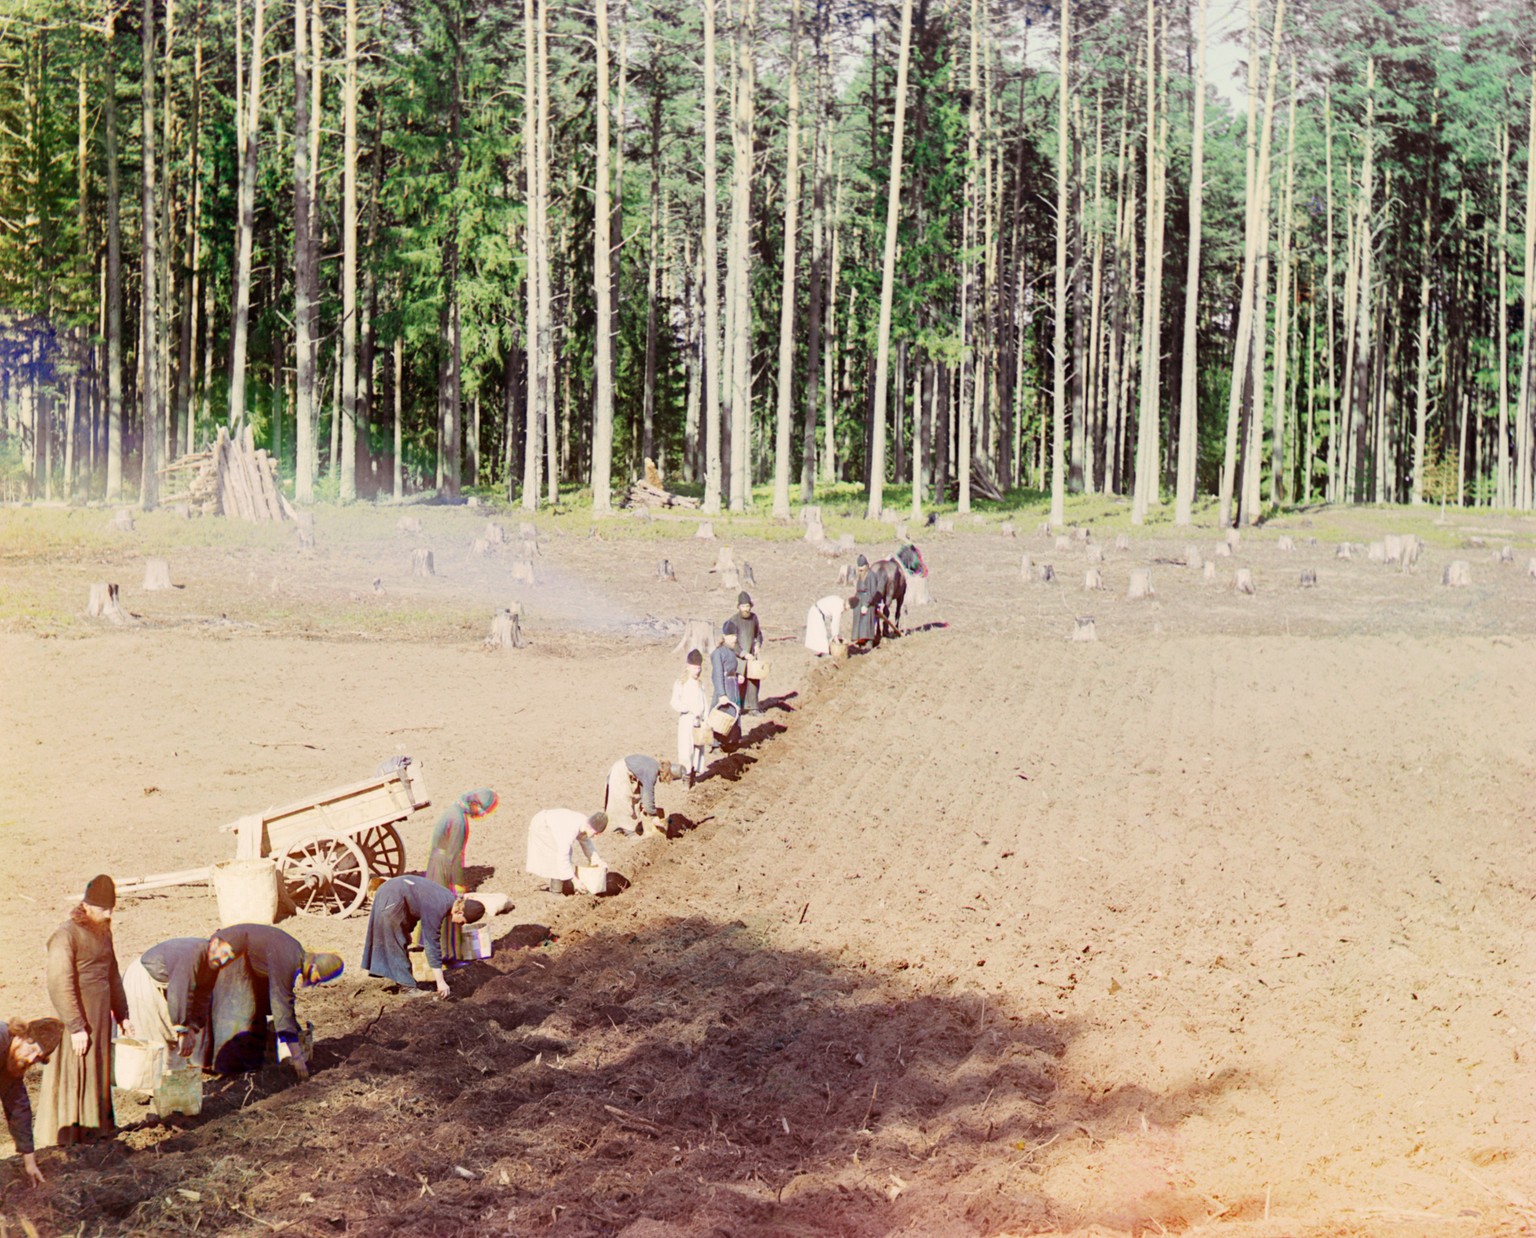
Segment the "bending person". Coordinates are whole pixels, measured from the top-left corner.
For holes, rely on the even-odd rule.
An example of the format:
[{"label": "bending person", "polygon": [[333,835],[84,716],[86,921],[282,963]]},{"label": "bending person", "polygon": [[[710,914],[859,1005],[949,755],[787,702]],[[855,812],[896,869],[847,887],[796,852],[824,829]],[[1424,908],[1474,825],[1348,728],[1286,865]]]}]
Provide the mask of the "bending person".
[{"label": "bending person", "polygon": [[[655,803],[656,782],[668,783],[685,775],[686,771],[683,766],[641,754],[632,754],[615,762],[610,768],[606,786],[604,808],[610,823],[617,821],[616,830],[619,834],[643,833],[643,827],[637,818],[639,814],[659,819],[666,815]],[[662,832],[656,827],[652,827],[652,833]]]},{"label": "bending person", "polygon": [[539,811],[530,820],[526,864],[527,871],[547,881],[550,893],[571,894],[576,865],[575,854],[580,849],[588,865],[602,864],[593,840],[607,828],[607,814],[600,811],[589,816],[575,810],[557,808]]},{"label": "bending person", "polygon": [[27,1177],[33,1185],[43,1184],[44,1177],[36,1161],[32,1110],[25,1082],[26,1072],[35,1064],[46,1063],[59,1046],[62,1034],[61,1024],[55,1019],[39,1019],[29,1023],[18,1020],[0,1021],[0,1103],[16,1152],[22,1156]]},{"label": "bending person", "polygon": [[125,967],[123,980],[130,1020],[141,1039],[166,1045],[168,1054],[192,1057],[208,1022],[208,1010],[218,972],[234,957],[234,947],[216,936],[207,939],[191,937],[173,938],[152,947]]},{"label": "bending person", "polygon": [[243,924],[220,929],[214,937],[230,946],[235,957],[221,969],[214,984],[209,1012],[209,1036],[202,1065],[224,1074],[260,1069],[266,1058],[267,1020],[271,1016],[277,1041],[277,1061],[290,1060],[299,1079],[308,1079],[309,1072],[295,1011],[295,985],[301,982],[306,986],[328,982],[341,974],[345,966],[338,954],[310,952],[288,933],[271,925]]},{"label": "bending person", "polygon": [[470,820],[485,816],[495,809],[499,800],[494,790],[485,788],[464,793],[439,819],[432,832],[426,874],[428,879],[462,894],[465,888],[464,871]]},{"label": "bending person", "polygon": [[407,951],[413,933],[419,923],[422,943],[439,998],[448,996],[449,991],[444,972],[445,953],[442,948],[445,925],[459,926],[478,922],[484,914],[484,906],[428,879],[409,875],[388,879],[373,895],[361,964],[369,974],[397,983],[402,989],[413,990],[417,988]]}]

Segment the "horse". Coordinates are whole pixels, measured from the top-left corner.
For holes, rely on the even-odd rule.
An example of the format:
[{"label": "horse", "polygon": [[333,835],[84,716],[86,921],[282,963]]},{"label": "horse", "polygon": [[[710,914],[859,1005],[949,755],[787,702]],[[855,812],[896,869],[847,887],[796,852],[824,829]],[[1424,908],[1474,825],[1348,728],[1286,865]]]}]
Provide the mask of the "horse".
[{"label": "horse", "polygon": [[927,575],[927,569],[917,548],[910,544],[898,550],[896,555],[878,560],[870,565],[870,571],[876,587],[881,624],[885,634],[895,637],[900,635],[900,617],[906,593],[908,574]]}]

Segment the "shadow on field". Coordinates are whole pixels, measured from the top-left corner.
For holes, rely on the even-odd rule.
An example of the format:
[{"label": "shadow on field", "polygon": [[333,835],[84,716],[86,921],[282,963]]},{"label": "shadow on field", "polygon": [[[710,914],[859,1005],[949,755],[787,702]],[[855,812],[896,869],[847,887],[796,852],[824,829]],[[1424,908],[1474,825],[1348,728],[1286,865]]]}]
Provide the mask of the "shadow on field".
[{"label": "shadow on field", "polygon": [[1123,1127],[1137,1111],[1160,1116],[1196,1112],[1214,1092],[1244,1083],[1231,1075],[1194,1090],[1156,1094],[1132,1087],[1077,1091],[1058,1080],[1058,1064],[1078,1029],[977,995],[921,991],[815,952],[772,948],[743,924],[694,917],[631,931],[569,932],[554,950],[505,951],[458,974],[454,1001],[402,1001],[317,1046],[315,1078],[162,1141],[153,1156],[116,1148],[94,1164],[52,1162],[50,1184],[25,1198],[33,1222],[57,1230],[85,1224],[109,1233],[293,1227],[299,1233],[398,1234],[514,1233],[615,1234],[643,1216],[668,1222],[682,1233],[876,1235],[892,1231],[982,1233],[1071,1222],[1036,1185],[1035,1160]]}]

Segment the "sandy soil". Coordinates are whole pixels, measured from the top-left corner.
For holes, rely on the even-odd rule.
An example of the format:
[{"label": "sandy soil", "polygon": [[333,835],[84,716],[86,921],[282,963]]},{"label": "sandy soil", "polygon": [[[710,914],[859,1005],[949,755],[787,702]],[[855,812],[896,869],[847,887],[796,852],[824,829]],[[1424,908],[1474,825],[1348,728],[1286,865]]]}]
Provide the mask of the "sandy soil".
[{"label": "sandy soil", "polygon": [[[1531,982],[1536,911],[1536,590],[1530,521],[1328,512],[1247,534],[1212,582],[1175,563],[1188,539],[1158,526],[1119,551],[1099,520],[1105,592],[1082,591],[1087,543],[999,533],[998,517],[923,536],[936,602],[909,614],[910,635],[847,663],[816,662],[798,643],[805,606],[834,587],[836,563],[803,542],[723,536],[754,568],[772,656],[769,713],[697,789],[662,788],[676,838],[605,840],[602,851],[632,885],[605,900],[549,897],[521,869],[527,817],[543,806],[597,807],[614,757],[673,746],[668,690],[679,664],[664,621],[730,612],[693,526],[612,521],[593,539],[541,518],[540,584],[513,587],[510,555],[470,553],[485,512],[420,508],[421,534],[396,532],[397,511],[319,515],[318,550],[299,555],[283,533],[152,517],[118,539],[46,535],[36,513],[1,512],[0,724],[11,745],[0,779],[0,836],[13,893],[0,904],[0,1011],[45,1014],[41,943],[96,870],[126,876],[211,863],[233,853],[223,822],[357,777],[400,751],[421,761],[437,802],[488,784],[503,804],[470,835],[475,880],[513,895],[492,960],[456,971],[451,1002],[392,995],[357,970],[299,1000],[320,1033],[315,1079],[299,1087],[279,1070],[212,1086],[203,1116],[162,1125],[120,1093],[127,1130],[112,1144],[42,1158],[49,1185],[29,1191],[13,1158],[0,1171],[0,1216],[49,1232],[299,1234],[857,1234],[1192,1233],[1276,1235],[1520,1234],[1536,1231],[1536,999]],[[165,937],[217,927],[212,891],[190,886],[122,900],[114,929],[123,959]],[[1373,541],[1386,529],[1417,530],[1430,544],[1416,572],[1334,555],[1338,540]],[[95,579],[117,579],[139,624],[117,629],[70,615]],[[524,600],[529,648],[504,655],[481,648],[492,608]],[[309,945],[359,956],[360,918],[284,922]],[[144,554],[165,552],[181,591],[138,591]],[[402,826],[411,865],[423,864],[432,808]],[[1129,570],[1150,565],[1155,598],[1127,601]],[[407,576],[413,544],[433,546],[438,575]],[[1024,553],[1056,567],[1054,585],[1019,578]],[[1452,557],[1471,563],[1470,588],[1438,584]],[[1099,640],[1069,643],[1074,617],[1089,613]],[[1256,597],[1230,590],[1236,567],[1253,570]],[[664,555],[681,583],[654,579]]]}]

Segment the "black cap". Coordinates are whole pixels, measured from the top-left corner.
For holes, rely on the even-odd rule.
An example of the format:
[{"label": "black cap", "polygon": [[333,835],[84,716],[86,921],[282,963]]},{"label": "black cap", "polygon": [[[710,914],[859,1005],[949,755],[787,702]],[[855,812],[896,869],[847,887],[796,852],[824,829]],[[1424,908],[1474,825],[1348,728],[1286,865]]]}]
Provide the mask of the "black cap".
[{"label": "black cap", "polygon": [[722,635],[736,635],[738,631],[737,623],[732,619],[727,619],[722,626]]},{"label": "black cap", "polygon": [[691,649],[687,655],[686,662],[690,665],[698,666],[702,665],[703,657],[701,651],[697,649]]},{"label": "black cap", "polygon": [[738,606],[744,605],[748,606],[752,606],[752,598],[748,592],[743,591],[738,594]]},{"label": "black cap", "polygon": [[866,567],[869,565],[866,556],[862,554],[858,554],[856,561],[856,567]]}]

